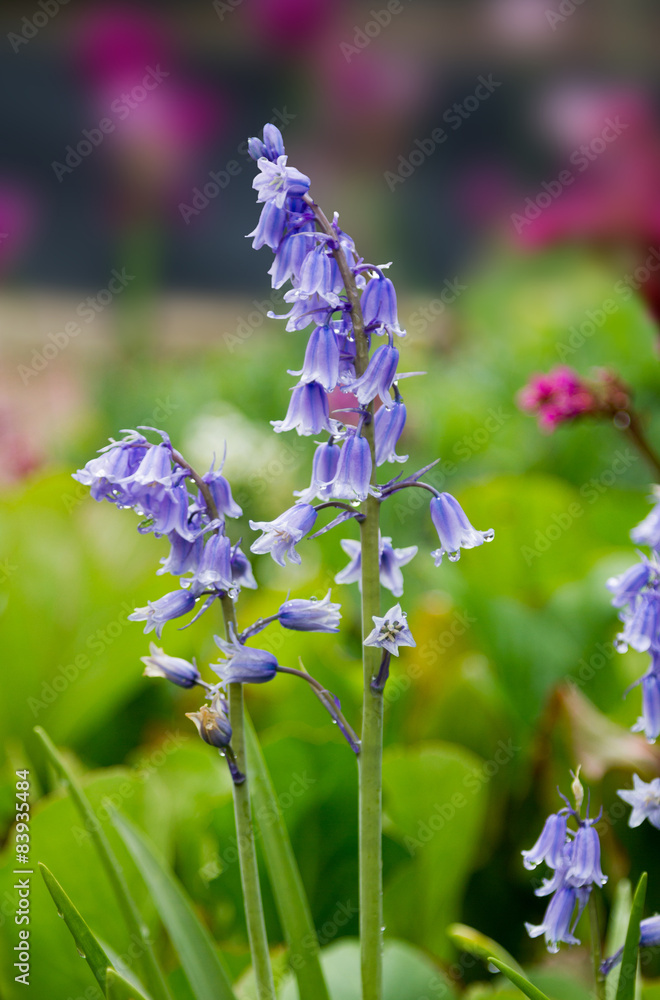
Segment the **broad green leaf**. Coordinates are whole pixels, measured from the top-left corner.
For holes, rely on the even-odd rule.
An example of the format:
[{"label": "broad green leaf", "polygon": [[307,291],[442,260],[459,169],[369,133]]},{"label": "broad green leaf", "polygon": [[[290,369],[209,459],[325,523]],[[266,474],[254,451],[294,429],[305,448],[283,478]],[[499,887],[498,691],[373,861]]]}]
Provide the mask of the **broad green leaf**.
[{"label": "broad green leaf", "polygon": [[[405,942],[386,939],[383,956],[383,1000],[418,1000],[422,997],[441,997],[445,1000],[453,1000],[454,992],[444,974],[424,953]],[[360,980],[360,955],[359,942],[355,939],[347,938],[321,950],[321,962],[326,976],[331,1000],[360,1000],[362,994]],[[279,993],[279,1000],[300,1000],[295,979],[291,975],[282,986]]]},{"label": "broad green leaf", "polygon": [[246,715],[246,739],[253,811],[258,824],[270,881],[289,950],[289,960],[297,978],[301,1000],[330,1000],[320,961],[317,937],[305,891],[281,810],[259,742],[250,720]]},{"label": "broad green leaf", "polygon": [[[617,884],[610,913],[604,950],[604,957],[611,956],[624,945],[632,904],[632,887],[629,879],[621,879]],[[606,1000],[615,1000],[621,968],[618,964],[611,971],[606,978]]]},{"label": "broad green leaf", "polygon": [[95,845],[99,857],[115,893],[128,929],[140,943],[143,969],[150,990],[156,1000],[172,1000],[161,969],[158,964],[147,930],[127,885],[123,870],[88,800],[73,773],[57,750],[44,730],[40,727],[35,727],[34,732],[38,738],[49,760],[59,775],[63,778],[71,796]]},{"label": "broad green leaf", "polygon": [[[442,743],[427,743],[410,748],[392,747],[386,751],[384,759],[384,808],[390,823],[389,833],[399,839],[410,856],[400,864],[386,885],[384,900],[385,922],[389,932],[416,942],[443,958],[449,958],[453,952],[445,928],[459,916],[460,903],[466,882],[474,866],[484,822],[488,779],[484,782],[480,759],[459,746]],[[504,754],[496,769],[506,766],[511,757]]]},{"label": "broad green leaf", "polygon": [[497,958],[490,956],[488,961],[497,968],[531,1000],[548,1000],[545,994],[535,986],[522,974]]},{"label": "broad green leaf", "polygon": [[79,953],[85,959],[102,990],[106,989],[106,974],[111,962],[82,917],[61,886],[46,866],[39,862],[39,867],[45,883],[59,913],[63,918],[72,935]]},{"label": "broad green leaf", "polygon": [[640,878],[634,894],[624,947],[616,996],[616,1000],[634,1000],[637,975],[640,932],[640,922],[642,918],[646,893],[647,879],[647,874],[643,873]]},{"label": "broad green leaf", "polygon": [[490,955],[494,955],[522,974],[523,970],[508,952],[494,940],[475,929],[465,924],[456,923],[449,926],[447,930],[448,936],[458,948],[488,961]]},{"label": "broad green leaf", "polygon": [[148,1000],[145,995],[112,968],[107,968],[106,995],[107,1000]]},{"label": "broad green leaf", "polygon": [[197,1000],[235,1000],[228,975],[216,951],[208,930],[199,921],[188,899],[171,873],[141,832],[123,816],[115,812],[112,817],[113,823],[146,883],[159,911],[160,916],[174,946]]}]

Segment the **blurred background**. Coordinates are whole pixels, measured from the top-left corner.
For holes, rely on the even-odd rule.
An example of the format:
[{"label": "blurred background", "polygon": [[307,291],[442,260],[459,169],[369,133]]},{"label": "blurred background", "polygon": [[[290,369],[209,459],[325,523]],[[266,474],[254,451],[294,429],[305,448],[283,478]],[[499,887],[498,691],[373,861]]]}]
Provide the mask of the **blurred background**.
[{"label": "blurred background", "polygon": [[[618,879],[650,870],[649,914],[660,905],[657,832],[647,825],[632,833],[615,790],[660,773],[658,751],[627,731],[639,715],[639,693],[621,694],[645,669],[644,656],[613,652],[617,620],[603,582],[636,559],[627,532],[647,513],[651,472],[614,425],[586,420],[545,436],[514,401],[530,375],[563,363],[586,375],[593,366],[611,366],[631,388],[651,438],[660,443],[657,358],[660,280],[649,264],[660,250],[659,8],[642,0],[492,0],[488,2],[257,0],[147,4],[41,1],[2,4],[0,196],[0,645],[3,667],[0,833],[7,840],[0,882],[0,991],[14,998],[11,830],[15,769],[32,769],[34,854],[51,867],[97,932],[120,952],[128,945],[87,837],[36,751],[31,728],[41,724],[79,767],[101,819],[107,795],[144,828],[173,867],[238,975],[248,963],[227,776],[182,714],[197,709],[197,697],[140,676],[149,641],[125,615],[171,588],[154,574],[167,543],[137,534],[133,515],[93,501],[70,477],[118,429],[144,424],[164,428],[194,465],[205,466],[228,445],[226,472],[246,513],[233,536],[253,540],[247,519],[271,519],[308,481],[313,442],[272,432],[268,421],[283,417],[306,339],[264,316],[283,301],[269,286],[270,254],[244,239],[258,219],[245,140],[270,120],[282,129],[290,162],[312,177],[313,196],[349,230],[367,261],[388,262],[398,290],[404,370],[429,372],[409,391],[408,422],[401,448],[414,468],[442,456],[431,482],[458,495],[477,528],[495,528],[495,543],[434,570],[433,533],[423,496],[393,502],[384,510],[384,531],[401,547],[418,543],[420,554],[405,570],[405,604],[417,643],[392,668],[386,722],[386,932],[419,947],[476,996],[494,985],[484,966],[463,961],[445,933],[459,919],[500,940],[558,1000],[577,1000],[589,989],[586,951],[564,951],[546,968],[543,946],[526,938],[523,921],[539,922],[543,907],[520,860],[578,763],[603,820],[605,900]],[[247,694],[278,789],[323,945],[357,934],[355,761],[307,692],[285,677]],[[341,698],[346,714],[358,724],[361,680],[357,588],[334,589],[344,606],[341,635],[274,637],[280,662],[304,664]],[[37,877],[33,881],[33,997],[55,1000],[97,995]],[[302,567],[282,569],[263,556],[254,567],[262,589],[242,597],[241,622],[270,613],[283,595],[322,595],[345,560],[338,541],[355,534],[350,528],[305,545]],[[166,627],[165,650],[206,664],[216,657],[210,618],[184,632]],[[467,801],[441,824],[435,819],[456,792]],[[271,940],[282,940],[271,896],[266,890]]]}]

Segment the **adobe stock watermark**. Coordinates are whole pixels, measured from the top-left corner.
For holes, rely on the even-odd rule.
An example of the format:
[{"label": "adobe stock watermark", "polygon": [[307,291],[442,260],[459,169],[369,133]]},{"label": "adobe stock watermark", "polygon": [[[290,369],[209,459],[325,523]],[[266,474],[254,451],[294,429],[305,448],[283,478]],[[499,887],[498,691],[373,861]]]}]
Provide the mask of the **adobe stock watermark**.
[{"label": "adobe stock watermark", "polygon": [[[370,19],[361,27],[355,25],[352,43],[344,41],[339,44],[339,48],[346,62],[350,63],[352,59],[366,49],[374,39],[380,35],[384,28],[388,27],[396,15],[402,12],[405,8],[402,0],[389,0],[383,8],[370,10]],[[409,4],[411,0],[406,0]]]},{"label": "adobe stock watermark", "polygon": [[284,290],[275,288],[267,299],[263,300],[254,299],[250,304],[255,308],[238,319],[237,326],[233,332],[224,332],[222,336],[223,342],[230,353],[234,353],[236,349],[244,344],[258,330],[263,326],[264,320],[277,310],[290,308],[283,300]]},{"label": "adobe stock watermark", "polygon": [[558,342],[556,346],[557,354],[562,362],[574,354],[600,329],[605,325],[608,317],[617,313],[623,304],[630,300],[634,293],[650,280],[652,274],[660,269],[660,251],[654,247],[649,247],[647,256],[644,262],[618,280],[613,287],[613,297],[605,298],[596,309],[586,309],[584,314],[586,318],[578,325],[569,326],[569,335],[564,342]]},{"label": "adobe stock watermark", "polygon": [[520,234],[524,228],[538,219],[544,210],[548,208],[561,196],[564,191],[574,183],[578,175],[587,170],[623,133],[630,126],[617,116],[606,118],[600,133],[592,138],[588,143],[583,143],[571,152],[567,160],[576,170],[566,168],[561,170],[555,179],[541,182],[541,190],[533,198],[529,196],[525,199],[523,211],[511,213],[510,218],[516,233]]},{"label": "adobe stock watermark", "polygon": [[[245,166],[252,163],[248,150],[248,142],[244,139],[236,149],[236,158],[232,158],[226,162],[223,168],[208,172],[209,179],[201,186],[195,186],[190,193],[189,202],[179,202],[178,211],[186,225],[190,224],[191,219],[200,215],[219,194],[227,188],[233,177],[239,176],[243,171]],[[277,125],[281,132],[298,116],[288,111],[286,106],[280,110],[273,107],[270,122]]]},{"label": "adobe stock watermark", "polygon": [[[84,327],[76,320],[71,320],[65,323],[63,329],[47,334],[47,342],[40,350],[32,349],[31,365],[19,364],[17,370],[25,387],[33,377],[42,372],[52,360],[68,347],[69,343],[83,332]],[[76,315],[86,324],[93,322],[97,316],[107,308],[116,296],[120,295],[131,281],[135,279],[135,275],[128,273],[125,267],[120,271],[113,269],[107,285],[79,303],[76,309]]]},{"label": "adobe stock watermark", "polygon": [[429,301],[426,305],[415,310],[406,326],[409,332],[423,333],[433,321],[443,314],[448,306],[453,304],[468,287],[457,276],[452,279],[445,278],[439,296]]},{"label": "adobe stock watermark", "polygon": [[554,543],[564,534],[585,514],[587,507],[597,502],[633,464],[639,460],[638,455],[629,449],[624,451],[616,450],[612,464],[598,476],[590,479],[581,485],[578,492],[584,503],[576,500],[570,503],[564,511],[552,515],[550,523],[543,529],[536,529],[533,545],[521,545],[521,554],[528,567],[550,549]]},{"label": "adobe stock watermark", "polygon": [[64,161],[52,161],[51,166],[59,184],[63,181],[64,177],[71,173],[97,148],[103,143],[107,135],[115,131],[118,122],[126,120],[135,109],[140,106],[155,89],[170,75],[170,71],[162,69],[157,63],[155,67],[147,67],[141,80],[129,90],[125,91],[111,102],[109,109],[110,115],[101,118],[95,127],[82,129],[82,137],[75,146],[70,144],[66,147]]},{"label": "adobe stock watermark", "polygon": [[[385,171],[383,176],[388,187],[391,192],[408,178],[449,138],[449,134],[444,127],[438,126],[424,139],[416,139],[407,157],[401,154],[398,158],[398,168],[394,171]],[[453,132],[457,131],[503,83],[494,79],[493,74],[486,76],[480,75],[477,79],[477,85],[472,93],[467,96],[460,102],[456,102],[443,113],[442,120]]]},{"label": "adobe stock watermark", "polygon": [[243,0],[213,0],[212,6],[215,12],[221,21],[229,14],[233,13],[243,2]]},{"label": "adobe stock watermark", "polygon": [[562,24],[572,16],[579,7],[581,7],[585,0],[561,0],[556,10],[551,8],[546,9],[545,14],[547,20],[553,31],[556,31],[559,25]]},{"label": "adobe stock watermark", "polygon": [[37,35],[41,29],[47,26],[50,22],[59,12],[62,6],[68,4],[70,0],[38,0],[37,9],[29,16],[24,16],[21,20],[21,29],[17,32],[9,32],[7,38],[11,48],[16,53]]}]

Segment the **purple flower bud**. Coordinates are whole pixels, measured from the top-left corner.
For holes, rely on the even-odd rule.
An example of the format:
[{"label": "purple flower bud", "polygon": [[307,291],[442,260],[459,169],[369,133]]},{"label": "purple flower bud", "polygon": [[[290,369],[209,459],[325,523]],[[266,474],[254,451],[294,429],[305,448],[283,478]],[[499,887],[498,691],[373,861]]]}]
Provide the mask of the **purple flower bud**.
[{"label": "purple flower bud", "polygon": [[204,705],[195,713],[186,713],[186,717],[190,719],[196,726],[200,737],[208,744],[222,750],[230,745],[232,734],[232,728],[225,714],[216,710],[211,706]]},{"label": "purple flower bud", "polygon": [[157,637],[161,637],[164,624],[168,621],[181,616],[192,610],[195,604],[195,598],[189,591],[182,589],[167,594],[155,601],[149,601],[147,606],[142,608],[136,608],[134,612],[128,616],[128,620],[135,621],[146,621],[144,633],[148,633],[155,629]]},{"label": "purple flower bud", "polygon": [[[210,470],[202,477],[204,482],[208,484],[209,488],[214,500],[217,509],[220,515],[236,518],[241,517],[243,512],[242,509],[233,499],[230,485],[227,479],[222,475],[220,470],[215,471],[212,465]],[[203,499],[200,494],[200,503],[204,504]]]},{"label": "purple flower bud", "polygon": [[616,636],[619,647],[623,650],[629,646],[640,652],[645,652],[658,643],[658,631],[660,624],[660,594],[655,591],[646,591],[637,595],[630,607],[629,611],[621,616],[624,623],[624,630]]},{"label": "purple flower bud", "polygon": [[336,387],[339,375],[339,349],[334,332],[328,324],[315,328],[310,337],[306,349],[303,369],[299,371],[288,371],[290,375],[300,376],[302,383],[318,382],[328,392]]},{"label": "purple flower bud", "polygon": [[524,867],[530,870],[535,868],[544,861],[549,867],[556,869],[562,864],[563,852],[567,839],[567,819],[565,813],[557,813],[549,816],[537,841],[530,850],[522,851]]},{"label": "purple flower bud", "polygon": [[640,563],[636,564],[618,576],[606,580],[606,587],[614,596],[611,603],[615,607],[621,607],[631,602],[649,582],[653,569],[646,558]]},{"label": "purple flower bud", "polygon": [[285,149],[281,132],[273,123],[268,123],[264,126],[263,133],[263,140],[266,151],[265,155],[270,160],[274,162],[285,153]]},{"label": "purple flower bud", "polygon": [[330,589],[321,601],[315,600],[295,599],[287,601],[280,606],[277,616],[280,623],[283,627],[293,630],[323,632],[337,632],[339,628],[339,622],[341,618],[340,609],[341,605],[330,602]]},{"label": "purple flower bud", "polygon": [[389,408],[394,406],[394,401],[389,393],[395,376],[400,354],[397,349],[388,345],[383,345],[374,352],[363,375],[348,384],[344,389],[355,394],[360,404],[364,406],[373,400],[376,396],[380,397],[384,405]]},{"label": "purple flower bud", "polygon": [[319,433],[324,430],[332,432],[333,426],[330,420],[328,398],[322,386],[317,382],[302,383],[293,388],[292,394],[286,417],[281,421],[271,421],[276,433],[287,431],[295,429],[299,435],[308,436]]},{"label": "purple flower bud", "polygon": [[256,649],[242,645],[238,640],[234,631],[230,625],[228,641],[218,636],[214,636],[214,640],[227,659],[211,667],[227,683],[263,683],[273,679],[277,671],[278,665],[276,658],[270,653],[264,650]]},{"label": "purple flower bud", "polygon": [[400,329],[398,320],[396,292],[390,279],[376,274],[367,284],[361,296],[361,309],[366,327],[384,326],[399,336],[404,336],[405,332]]},{"label": "purple flower bud", "polygon": [[380,407],[376,413],[374,422],[375,434],[375,445],[376,463],[378,467],[387,462],[405,462],[409,456],[397,456],[396,447],[404,427],[406,419],[406,405],[398,398],[392,407]]},{"label": "purple flower bud", "polygon": [[245,555],[237,543],[233,548],[231,554],[231,569],[232,581],[236,587],[244,587],[250,589],[257,589],[257,583],[254,577],[250,561]]},{"label": "purple flower bud", "polygon": [[416,643],[408,626],[406,613],[402,611],[399,603],[386,612],[385,617],[371,616],[375,627],[364,640],[364,646],[376,646],[385,650],[389,653],[398,656],[399,652],[398,647],[402,645],[415,647]]},{"label": "purple flower bud", "polygon": [[252,137],[248,139],[248,152],[251,158],[256,161],[263,157],[267,157],[267,152],[266,147],[262,140],[256,137]]},{"label": "purple flower bud", "polygon": [[253,237],[252,249],[259,249],[265,245],[276,251],[283,235],[286,223],[287,213],[285,207],[278,207],[274,202],[268,201],[263,208],[257,226],[247,237]]},{"label": "purple flower bud", "polygon": [[301,564],[301,558],[294,547],[313,528],[317,515],[316,510],[309,504],[300,503],[285,511],[272,522],[263,522],[250,521],[250,527],[254,530],[262,530],[264,534],[251,545],[251,551],[257,554],[270,553],[275,562],[282,566],[286,565],[283,557],[287,556],[292,563]]},{"label": "purple flower bud", "polygon": [[286,155],[280,155],[274,163],[263,157],[258,160],[260,172],[253,180],[252,187],[258,191],[258,203],[273,201],[278,208],[282,208],[285,204],[288,197],[299,196],[306,193],[310,185],[310,179],[295,168],[286,166],[287,160]]},{"label": "purple flower bud", "polygon": [[369,445],[366,439],[353,433],[344,442],[339,459],[336,473],[330,491],[330,496],[336,499],[365,500],[369,492],[372,463]]},{"label": "purple flower bud", "polygon": [[339,446],[333,443],[332,437],[328,442],[320,444],[315,451],[313,459],[311,483],[307,490],[301,491],[294,491],[294,495],[300,498],[299,502],[308,503],[316,497],[323,501],[329,499],[331,492],[330,487],[335,477],[341,450]]},{"label": "purple flower bud", "polygon": [[472,527],[460,505],[454,497],[447,493],[443,493],[431,500],[430,507],[431,518],[439,536],[441,547],[431,553],[434,558],[436,567],[440,565],[445,554],[449,555],[450,561],[457,561],[460,557],[460,549],[476,547],[493,539],[495,532],[491,529],[480,531]]},{"label": "purple flower bud", "polygon": [[167,655],[153,643],[150,643],[150,656],[141,657],[141,661],[145,664],[144,676],[153,677],[162,677],[181,687],[190,688],[196,685],[201,679],[195,660],[191,663],[184,659]]}]

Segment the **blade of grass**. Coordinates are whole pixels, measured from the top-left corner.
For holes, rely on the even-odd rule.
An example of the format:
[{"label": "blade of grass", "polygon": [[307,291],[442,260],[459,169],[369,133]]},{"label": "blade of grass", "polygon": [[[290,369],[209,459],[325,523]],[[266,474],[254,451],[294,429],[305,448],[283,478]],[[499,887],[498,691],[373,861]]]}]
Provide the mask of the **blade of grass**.
[{"label": "blade of grass", "polygon": [[212,939],[208,931],[196,916],[191,904],[178,883],[141,832],[122,815],[112,812],[111,820],[142,876],[158,909],[161,919],[178,954],[182,966],[197,1000],[236,1000],[231,985],[229,976],[216,952]]},{"label": "blade of grass", "polygon": [[509,966],[496,957],[489,956],[487,961],[498,969],[523,993],[531,1000],[548,1000],[547,996],[535,986],[522,974],[515,969]]},{"label": "blade of grass", "polygon": [[634,1000],[638,962],[638,955],[640,935],[640,924],[642,917],[646,893],[647,879],[647,873],[643,873],[640,878],[634,894],[624,947],[616,995],[616,1000]]},{"label": "blade of grass", "polygon": [[302,880],[276,794],[254,727],[246,713],[246,739],[254,812],[259,828],[268,873],[280,919],[289,950],[289,962],[296,976],[301,1000],[330,1000],[320,961],[317,936]]},{"label": "blade of grass", "polygon": [[[632,888],[629,879],[622,879],[617,884],[608,922],[607,935],[604,954],[608,956],[613,954],[623,946],[630,917],[632,902]],[[606,1000],[615,1000],[621,966],[617,965],[609,973],[606,978]]]},{"label": "blade of grass", "polygon": [[521,974],[524,972],[514,958],[498,943],[470,926],[459,923],[454,923],[447,928],[448,935],[457,947],[488,962],[493,955]]},{"label": "blade of grass", "polygon": [[144,975],[149,991],[156,1000],[172,1000],[164,975],[156,959],[150,939],[149,932],[129,891],[122,868],[78,781],[42,727],[35,727],[34,731],[51,764],[64,781],[90,835],[114,892],[130,934],[134,935],[141,944],[141,962]]},{"label": "blade of grass", "polygon": [[105,996],[107,1000],[147,1000],[145,996],[115,970],[109,967],[107,970],[107,979]]}]

